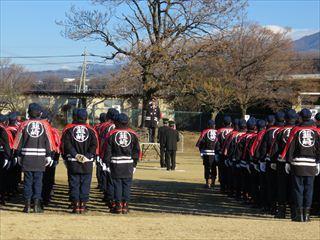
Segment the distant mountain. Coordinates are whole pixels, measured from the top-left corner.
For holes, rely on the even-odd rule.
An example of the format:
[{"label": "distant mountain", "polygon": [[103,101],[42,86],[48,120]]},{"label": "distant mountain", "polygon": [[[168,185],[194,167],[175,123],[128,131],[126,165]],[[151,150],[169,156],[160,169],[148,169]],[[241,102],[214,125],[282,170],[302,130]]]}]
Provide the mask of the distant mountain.
[{"label": "distant mountain", "polygon": [[[79,78],[81,74],[81,66],[79,66],[79,68],[75,70],[71,70],[63,69],[54,70],[38,71],[32,72],[36,77],[36,78],[40,80],[50,76],[56,76],[63,79],[64,78]],[[89,78],[103,76],[107,75],[111,73],[114,73],[120,70],[121,66],[121,65],[117,64],[111,65],[89,64],[88,64],[87,67],[87,77]]]},{"label": "distant mountain", "polygon": [[295,41],[294,42],[294,49],[299,52],[320,52],[320,32],[318,32],[316,33],[311,35],[305,36]]}]

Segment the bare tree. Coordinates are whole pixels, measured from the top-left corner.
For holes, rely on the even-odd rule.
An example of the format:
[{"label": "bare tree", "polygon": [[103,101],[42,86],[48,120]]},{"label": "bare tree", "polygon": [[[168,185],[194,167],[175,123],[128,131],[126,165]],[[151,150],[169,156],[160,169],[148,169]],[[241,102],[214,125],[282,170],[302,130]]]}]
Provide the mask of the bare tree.
[{"label": "bare tree", "polygon": [[[105,57],[106,60],[118,58],[124,58],[125,60],[134,62],[138,65],[140,70],[143,102],[143,109],[145,110],[146,104],[155,93],[171,84],[170,80],[175,64],[182,59],[190,59],[202,50],[201,48],[189,55],[184,54],[186,43],[191,40],[196,42],[204,37],[210,36],[218,31],[225,30],[233,24],[240,11],[244,9],[246,5],[246,0],[149,0],[145,1],[133,0],[114,1],[100,0],[95,0],[92,2],[106,7],[106,11],[102,12],[97,10],[92,11],[88,10],[80,10],[72,7],[65,20],[57,23],[64,27],[63,35],[68,38],[76,40],[85,39],[90,39],[102,41],[106,46],[111,49],[111,55]],[[170,71],[167,71],[168,66],[170,66]],[[183,54],[185,58],[180,58]]]},{"label": "bare tree", "polygon": [[21,108],[25,107],[20,103],[24,103],[22,93],[31,89],[32,85],[34,82],[34,78],[32,74],[25,71],[25,69],[21,66],[11,63],[10,60],[0,60],[0,94],[1,98],[0,107],[0,111],[5,110],[9,111],[24,110]]},{"label": "bare tree", "polygon": [[283,101],[292,99],[293,95],[298,93],[295,84],[288,84],[288,77],[294,68],[296,67],[291,60],[294,55],[291,41],[287,36],[287,32],[280,32],[276,33],[261,26],[254,24],[243,24],[233,29],[226,38],[226,48],[224,53],[230,79],[232,84],[235,103],[239,105],[243,116],[246,114],[248,107],[252,106],[264,100],[266,106],[269,100],[273,100],[281,105]]}]

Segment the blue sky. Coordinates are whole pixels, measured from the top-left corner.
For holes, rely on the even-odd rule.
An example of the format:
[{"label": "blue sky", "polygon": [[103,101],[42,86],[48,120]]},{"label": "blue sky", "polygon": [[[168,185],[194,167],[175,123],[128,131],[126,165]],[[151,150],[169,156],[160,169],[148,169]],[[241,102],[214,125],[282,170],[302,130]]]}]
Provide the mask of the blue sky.
[{"label": "blue sky", "polygon": [[[60,34],[61,28],[55,24],[55,20],[63,20],[65,12],[68,11],[72,4],[82,8],[90,8],[92,7],[88,1],[63,1],[56,0],[54,1],[0,0],[1,13],[0,52],[1,57],[8,56],[63,55],[77,55],[82,53],[84,48],[87,47],[88,51],[97,54],[105,54],[108,52],[101,42],[92,42],[74,41],[63,38]],[[255,0],[249,1],[248,16],[249,20],[254,21],[271,28],[277,30],[283,27],[291,27],[293,32],[291,34],[294,39],[319,31],[320,27],[320,0],[305,0],[295,1],[289,0],[285,1],[277,0]],[[83,59],[80,56],[75,58],[31,59],[14,59],[14,63],[24,64],[27,69],[34,70],[38,70],[64,68],[73,68],[81,64],[71,62],[79,62]],[[46,63],[61,63],[52,65]],[[99,59],[93,59],[91,60],[102,61]]]}]

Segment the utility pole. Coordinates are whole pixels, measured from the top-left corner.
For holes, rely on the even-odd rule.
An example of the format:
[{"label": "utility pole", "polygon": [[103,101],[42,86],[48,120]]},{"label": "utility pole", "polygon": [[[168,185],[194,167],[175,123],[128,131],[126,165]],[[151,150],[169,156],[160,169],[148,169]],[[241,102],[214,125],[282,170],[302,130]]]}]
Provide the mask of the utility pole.
[{"label": "utility pole", "polygon": [[[87,53],[86,49],[85,49],[82,55],[84,58],[83,62],[82,67],[81,75],[78,89],[78,93],[85,93],[87,89],[86,82],[86,72],[87,64],[86,59]],[[81,98],[79,102],[78,100],[78,106],[81,107],[86,108],[86,100],[85,98]]]}]

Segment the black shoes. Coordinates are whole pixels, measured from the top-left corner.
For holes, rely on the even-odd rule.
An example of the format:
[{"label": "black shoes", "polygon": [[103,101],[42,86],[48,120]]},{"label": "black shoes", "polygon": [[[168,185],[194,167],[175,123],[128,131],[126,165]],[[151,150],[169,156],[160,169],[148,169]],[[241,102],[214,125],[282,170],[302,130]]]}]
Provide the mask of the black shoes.
[{"label": "black shoes", "polygon": [[41,205],[41,201],[38,199],[34,199],[34,212],[37,213],[43,213],[43,210]]},{"label": "black shoes", "polygon": [[292,221],[299,222],[304,222],[303,213],[303,209],[301,208],[296,208],[295,211],[295,216],[292,220]]},{"label": "black shoes", "polygon": [[303,211],[303,220],[306,222],[310,222],[311,221],[310,218],[310,208],[304,208]]},{"label": "black shoes", "polygon": [[25,213],[30,213],[31,211],[31,201],[29,200],[28,199],[25,203],[25,205],[23,211]]}]

